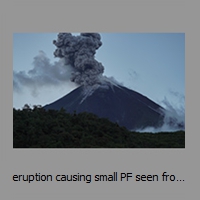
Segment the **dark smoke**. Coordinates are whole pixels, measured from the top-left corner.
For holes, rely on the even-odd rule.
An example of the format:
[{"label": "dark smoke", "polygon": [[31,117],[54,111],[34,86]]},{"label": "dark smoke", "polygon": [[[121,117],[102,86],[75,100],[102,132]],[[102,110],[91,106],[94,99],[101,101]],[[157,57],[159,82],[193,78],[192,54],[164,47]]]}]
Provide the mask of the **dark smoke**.
[{"label": "dark smoke", "polygon": [[84,91],[85,96],[91,95],[96,88],[101,87],[108,87],[108,85],[121,85],[113,77],[109,77],[103,76],[104,68],[102,64],[95,60],[95,55],[96,51],[102,44],[100,34],[96,33],[82,33],[78,36],[74,36],[70,33],[59,33],[57,40],[53,40],[53,44],[57,47],[54,53],[55,57],[59,57],[59,61],[52,63],[51,64],[50,60],[43,51],[40,51],[38,55],[34,57],[33,64],[33,68],[28,71],[18,71],[20,72],[13,71],[13,87],[14,91],[18,93],[22,92],[25,87],[28,88],[33,96],[37,96],[42,87],[56,86],[60,86],[66,83],[69,85],[73,83],[73,87],[83,85],[88,87],[84,87]]},{"label": "dark smoke", "polygon": [[82,33],[78,36],[74,36],[70,33],[59,33],[58,36],[57,40],[54,40],[53,43],[57,48],[54,53],[55,57],[64,58],[65,60],[65,64],[71,66],[73,70],[71,74],[71,81],[74,82],[79,85],[90,86],[92,86],[96,84],[101,84],[101,83],[103,79],[102,75],[104,71],[104,67],[103,66],[100,62],[96,61],[94,56],[96,52],[96,51],[102,44],[100,34],[96,33]]}]

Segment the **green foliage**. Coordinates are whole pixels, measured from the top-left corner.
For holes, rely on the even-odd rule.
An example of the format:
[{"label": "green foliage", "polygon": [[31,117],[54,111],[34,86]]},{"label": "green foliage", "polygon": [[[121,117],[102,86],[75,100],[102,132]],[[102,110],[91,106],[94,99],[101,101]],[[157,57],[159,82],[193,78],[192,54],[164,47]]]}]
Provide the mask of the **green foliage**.
[{"label": "green foliage", "polygon": [[113,123],[104,118],[100,118],[93,114],[89,113],[82,113],[76,114],[76,111],[72,114],[66,113],[64,109],[58,110],[49,110],[47,111],[40,106],[33,106],[32,110],[28,105],[25,105],[22,110],[13,109],[13,147],[16,148],[185,148],[185,131],[170,132],[166,133],[165,132],[153,134],[154,133],[142,133],[130,132],[124,127],[120,127],[117,123]]}]

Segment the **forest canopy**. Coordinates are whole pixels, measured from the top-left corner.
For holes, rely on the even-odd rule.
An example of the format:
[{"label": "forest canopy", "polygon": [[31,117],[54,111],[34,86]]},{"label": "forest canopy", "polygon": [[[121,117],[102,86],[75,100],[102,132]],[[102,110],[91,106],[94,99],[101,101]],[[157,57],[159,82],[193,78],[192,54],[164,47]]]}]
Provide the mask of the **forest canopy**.
[{"label": "forest canopy", "polygon": [[56,110],[46,110],[41,106],[36,106],[30,107],[26,104],[21,110],[13,108],[13,147],[16,148],[185,148],[185,131],[153,133],[140,133],[128,131],[125,127],[121,127],[116,123],[111,122],[107,119],[99,117],[91,113],[82,112],[78,114],[75,112],[72,114],[67,113],[64,109]]}]

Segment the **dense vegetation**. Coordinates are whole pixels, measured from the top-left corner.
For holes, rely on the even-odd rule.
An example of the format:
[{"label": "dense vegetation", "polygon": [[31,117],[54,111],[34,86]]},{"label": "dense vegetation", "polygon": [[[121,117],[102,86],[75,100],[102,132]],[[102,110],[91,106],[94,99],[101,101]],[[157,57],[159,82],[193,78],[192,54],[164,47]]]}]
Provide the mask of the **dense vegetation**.
[{"label": "dense vegetation", "polygon": [[124,127],[119,127],[118,123],[113,123],[106,119],[97,117],[96,115],[89,113],[72,114],[66,113],[64,109],[58,110],[46,110],[40,106],[35,106],[31,108],[27,105],[25,105],[22,110],[17,110],[13,107],[13,147],[16,148],[185,148],[185,131],[155,133],[157,134],[147,133],[142,133],[130,132]]}]

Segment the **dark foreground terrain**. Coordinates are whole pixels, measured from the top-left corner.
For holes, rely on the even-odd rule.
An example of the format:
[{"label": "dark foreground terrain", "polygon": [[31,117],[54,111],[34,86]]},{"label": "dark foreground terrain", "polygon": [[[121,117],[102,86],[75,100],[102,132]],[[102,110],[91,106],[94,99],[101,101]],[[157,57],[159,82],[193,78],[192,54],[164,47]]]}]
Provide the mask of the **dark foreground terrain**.
[{"label": "dark foreground terrain", "polygon": [[66,113],[64,109],[56,110],[49,110],[47,111],[43,108],[39,106],[34,106],[32,110],[29,106],[25,105],[22,110],[13,109],[13,147],[16,148],[185,148],[185,131],[154,133],[140,133],[128,131],[125,127],[120,127],[117,123],[113,123],[104,118],[100,118],[93,114],[88,113],[70,114]]}]

